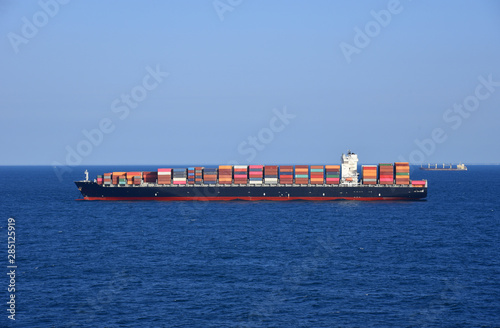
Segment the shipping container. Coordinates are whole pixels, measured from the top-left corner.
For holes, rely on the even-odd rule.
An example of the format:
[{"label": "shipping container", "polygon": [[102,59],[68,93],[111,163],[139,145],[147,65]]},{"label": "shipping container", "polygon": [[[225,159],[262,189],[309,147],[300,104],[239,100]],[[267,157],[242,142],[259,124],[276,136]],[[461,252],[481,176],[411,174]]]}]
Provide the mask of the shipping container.
[{"label": "shipping container", "polygon": [[394,184],[394,171],[393,164],[389,163],[380,163],[378,164],[379,184],[385,185]]},{"label": "shipping container", "polygon": [[325,165],[325,178],[326,184],[339,184],[340,180],[340,165]]},{"label": "shipping container", "polygon": [[264,182],[267,184],[277,184],[278,182],[278,166],[274,165],[266,165],[264,168]]},{"label": "shipping container", "polygon": [[326,181],[326,183],[329,184],[339,184],[340,180],[340,178],[328,178],[327,176]]},{"label": "shipping container", "polygon": [[140,177],[142,180],[142,172],[126,172],[127,185],[128,184],[130,185],[134,183],[134,177]]},{"label": "shipping container", "polygon": [[155,183],[157,179],[157,172],[143,172],[143,181],[146,183]]},{"label": "shipping container", "polygon": [[204,168],[203,171],[203,184],[217,184],[218,170],[217,168]]},{"label": "shipping container", "polygon": [[218,168],[218,183],[221,184],[232,184],[233,174],[233,169],[231,165],[220,165]]},{"label": "shipping container", "polygon": [[172,168],[158,168],[157,171],[157,183],[160,185],[168,185],[172,184]]},{"label": "shipping container", "polygon": [[293,184],[293,166],[289,165],[282,165],[281,167],[280,165],[278,169],[279,173],[279,183],[282,184]]},{"label": "shipping container", "polygon": [[170,185],[172,182],[172,168],[158,168],[157,171],[157,183],[161,185]]},{"label": "shipping container", "polygon": [[377,180],[377,165],[362,165],[362,183],[365,184],[376,184]]},{"label": "shipping container", "polygon": [[321,185],[325,183],[324,178],[325,178],[324,174],[325,170],[324,171],[324,166],[320,165],[311,165],[310,168],[310,184],[317,185]]},{"label": "shipping container", "polygon": [[407,162],[395,162],[395,175],[394,173],[395,180],[395,184],[398,185],[409,185],[410,183],[409,167],[409,163]]},{"label": "shipping container", "polygon": [[112,183],[114,184],[118,184],[119,182],[119,177],[122,176],[123,176],[127,173],[125,172],[113,172],[112,175]]},{"label": "shipping container", "polygon": [[127,183],[126,175],[123,175],[127,172],[121,172],[124,174],[122,175],[117,176],[118,180],[118,183],[116,184],[122,185],[126,185]]},{"label": "shipping container", "polygon": [[265,177],[264,179],[264,183],[267,184],[277,184],[278,182],[278,178],[274,177],[276,178]]},{"label": "shipping container", "polygon": [[309,184],[309,166],[307,165],[295,165],[295,171],[294,169],[295,177],[295,184]]},{"label": "shipping container", "polygon": [[263,183],[264,173],[264,166],[262,165],[249,165],[248,168],[248,183],[251,184],[261,184]]},{"label": "shipping container", "polygon": [[112,183],[112,173],[104,173],[103,184],[106,185],[111,185]]},{"label": "shipping container", "polygon": [[295,165],[295,184],[309,184],[309,166],[307,165]]},{"label": "shipping container", "polygon": [[203,182],[203,167],[195,167],[195,184],[202,184]]}]

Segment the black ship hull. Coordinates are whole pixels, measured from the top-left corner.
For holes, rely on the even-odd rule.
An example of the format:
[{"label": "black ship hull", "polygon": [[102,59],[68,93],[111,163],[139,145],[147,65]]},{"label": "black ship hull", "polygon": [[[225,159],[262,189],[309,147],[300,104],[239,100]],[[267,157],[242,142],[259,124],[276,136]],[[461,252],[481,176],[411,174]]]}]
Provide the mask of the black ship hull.
[{"label": "black ship hull", "polygon": [[77,181],[75,183],[83,196],[83,200],[145,200],[168,201],[183,201],[187,200],[208,201],[246,200],[253,201],[265,200],[276,201],[301,200],[321,201],[334,200],[421,200],[427,197],[427,187],[402,185],[366,185],[350,186],[328,185],[164,185],[144,185],[104,186],[91,181]]}]

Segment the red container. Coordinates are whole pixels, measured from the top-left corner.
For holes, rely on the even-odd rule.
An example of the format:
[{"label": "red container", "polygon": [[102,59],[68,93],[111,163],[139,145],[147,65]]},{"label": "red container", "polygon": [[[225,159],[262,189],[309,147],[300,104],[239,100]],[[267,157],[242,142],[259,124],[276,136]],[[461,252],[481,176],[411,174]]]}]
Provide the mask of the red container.
[{"label": "red container", "polygon": [[143,172],[143,178],[144,182],[152,183],[156,182],[157,178],[157,172]]},{"label": "red container", "polygon": [[274,165],[266,165],[264,168],[264,170],[265,174],[274,175],[276,175],[278,171],[278,166]]}]

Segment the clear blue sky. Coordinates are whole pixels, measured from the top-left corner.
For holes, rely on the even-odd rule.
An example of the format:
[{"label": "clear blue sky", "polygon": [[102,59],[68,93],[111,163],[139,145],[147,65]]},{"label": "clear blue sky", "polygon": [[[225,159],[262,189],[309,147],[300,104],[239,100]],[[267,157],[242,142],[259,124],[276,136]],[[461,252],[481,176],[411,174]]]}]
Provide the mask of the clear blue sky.
[{"label": "clear blue sky", "polygon": [[187,164],[222,164],[230,162],[262,164],[336,164],[342,152],[350,149],[358,153],[362,163],[370,164],[403,160],[430,162],[500,163],[500,1],[332,1],[254,0],[84,1],[68,0],[0,1],[0,111],[0,165]]}]

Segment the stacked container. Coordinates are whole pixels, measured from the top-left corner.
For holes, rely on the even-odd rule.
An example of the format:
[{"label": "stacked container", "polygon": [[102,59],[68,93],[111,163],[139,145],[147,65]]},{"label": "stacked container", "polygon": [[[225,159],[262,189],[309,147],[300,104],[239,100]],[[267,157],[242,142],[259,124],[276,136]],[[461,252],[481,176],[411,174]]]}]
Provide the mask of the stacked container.
[{"label": "stacked container", "polygon": [[362,168],[362,180],[364,185],[373,185],[377,184],[377,165],[363,165]]},{"label": "stacked container", "polygon": [[313,165],[310,169],[310,173],[311,179],[310,177],[311,184],[324,184],[324,166],[317,166]]},{"label": "stacked container", "polygon": [[277,184],[278,182],[278,166],[274,165],[266,165],[264,168],[264,183],[269,184]]},{"label": "stacked container", "polygon": [[157,178],[158,176],[157,172],[143,172],[143,181],[146,183],[156,183]]},{"label": "stacked container", "polygon": [[325,166],[326,176],[326,184],[339,184],[340,178],[340,165],[327,165]]},{"label": "stacked container", "polygon": [[249,183],[252,184],[262,184],[263,180],[263,165],[249,165]]},{"label": "stacked container", "polygon": [[219,168],[219,179],[218,177],[219,184],[232,184],[232,166],[230,165],[220,165]]},{"label": "stacked container", "polygon": [[409,170],[409,163],[407,162],[396,162],[395,165],[395,183],[398,185],[409,185],[410,183]]},{"label": "stacked container", "polygon": [[393,184],[394,182],[394,173],[393,164],[389,163],[380,163],[379,166],[379,184],[386,185]]},{"label": "stacked container", "polygon": [[103,183],[103,175],[97,175],[97,183],[98,185],[102,185]]},{"label": "stacked container", "polygon": [[190,184],[190,185],[195,183],[195,168],[193,167],[189,167],[188,170],[188,184]]},{"label": "stacked container", "polygon": [[172,169],[170,168],[158,168],[157,173],[158,184],[171,184],[172,174]]},{"label": "stacked container", "polygon": [[136,177],[140,177],[142,181],[142,172],[128,172],[126,174],[127,180],[127,184],[129,184],[130,185],[134,183],[134,178]]},{"label": "stacked container", "polygon": [[295,184],[308,184],[309,182],[309,169],[308,165],[296,165],[295,168]]},{"label": "stacked container", "polygon": [[118,178],[118,185],[123,186],[125,186],[127,183],[126,175],[119,175]]},{"label": "stacked container", "polygon": [[195,167],[195,183],[198,184],[202,184],[203,182],[203,167]]},{"label": "stacked container", "polygon": [[216,184],[217,182],[217,168],[204,168],[203,171],[203,183],[206,184]]},{"label": "stacked container", "polygon": [[293,184],[293,166],[280,166],[279,169],[279,183],[282,184]]},{"label": "stacked container", "polygon": [[234,183],[237,184],[247,184],[248,180],[248,166],[246,165],[235,165],[234,168]]},{"label": "stacked container", "polygon": [[112,173],[104,173],[104,179],[103,181],[104,185],[111,185],[112,183]]},{"label": "stacked container", "polygon": [[412,188],[413,187],[425,187],[426,181],[424,180],[415,180],[411,181]]},{"label": "stacked container", "polygon": [[140,185],[142,182],[142,178],[138,176],[134,176],[133,180],[133,184],[136,185]]},{"label": "stacked container", "polygon": [[173,184],[176,185],[185,185],[187,181],[187,169],[185,168],[174,168],[173,171]]},{"label": "stacked container", "polygon": [[122,176],[123,176],[127,173],[125,172],[113,172],[112,175],[112,183],[116,185],[117,184],[119,184],[119,177]]}]

